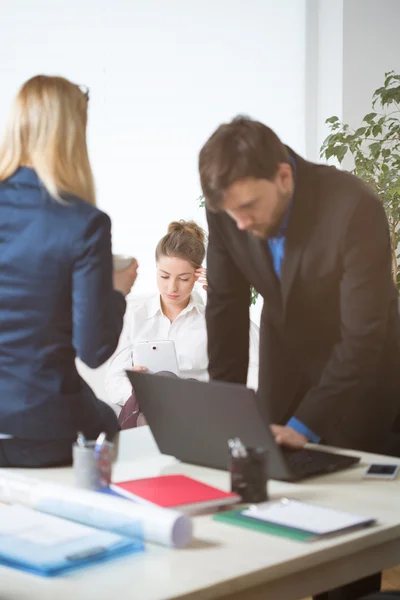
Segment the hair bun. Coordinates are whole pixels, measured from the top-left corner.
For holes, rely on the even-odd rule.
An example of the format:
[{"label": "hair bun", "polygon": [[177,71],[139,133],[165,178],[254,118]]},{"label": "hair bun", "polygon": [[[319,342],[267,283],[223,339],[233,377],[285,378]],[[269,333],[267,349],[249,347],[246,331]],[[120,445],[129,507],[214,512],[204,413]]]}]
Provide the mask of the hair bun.
[{"label": "hair bun", "polygon": [[205,244],[206,235],[202,228],[197,225],[194,221],[187,221],[182,220],[169,223],[167,234],[159,242],[156,249],[155,255],[157,264],[161,257],[179,258],[189,262],[195,269],[200,268],[204,260],[206,251]]},{"label": "hair bun", "polygon": [[168,227],[168,234],[171,234],[175,232],[180,233],[178,232],[185,233],[194,237],[203,244],[205,243],[205,233],[203,229],[193,221],[187,221],[182,220],[176,221],[170,223]]}]

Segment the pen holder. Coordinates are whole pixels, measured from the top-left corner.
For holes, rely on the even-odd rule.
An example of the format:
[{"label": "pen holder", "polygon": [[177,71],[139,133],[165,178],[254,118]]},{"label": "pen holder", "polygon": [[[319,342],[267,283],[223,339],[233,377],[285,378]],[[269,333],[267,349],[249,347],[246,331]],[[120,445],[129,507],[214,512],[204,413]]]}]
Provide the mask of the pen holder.
[{"label": "pen holder", "polygon": [[112,464],[114,450],[114,444],[109,442],[104,443],[98,455],[95,450],[96,441],[88,441],[84,447],[75,442],[73,445],[73,467],[76,485],[81,488],[95,490],[106,488],[111,484]]},{"label": "pen holder", "polygon": [[248,455],[244,457],[240,456],[236,457],[231,455],[230,469],[231,479],[231,491],[241,496],[243,502],[256,503],[262,502],[268,500],[267,487],[267,452],[261,448],[246,448]]}]

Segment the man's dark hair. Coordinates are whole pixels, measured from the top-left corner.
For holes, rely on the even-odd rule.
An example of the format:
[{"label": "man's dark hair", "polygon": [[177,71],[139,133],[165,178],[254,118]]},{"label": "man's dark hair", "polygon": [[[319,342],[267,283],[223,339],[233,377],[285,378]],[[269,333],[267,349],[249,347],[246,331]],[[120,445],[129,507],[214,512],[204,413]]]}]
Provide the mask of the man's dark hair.
[{"label": "man's dark hair", "polygon": [[251,177],[259,179],[273,180],[276,175],[280,163],[290,163],[290,157],[287,149],[274,132],[262,123],[243,116],[238,116],[229,123],[222,124],[211,136],[200,151],[199,160],[199,169],[201,184],[207,207],[214,212],[221,209],[224,193],[232,184],[242,179]]}]

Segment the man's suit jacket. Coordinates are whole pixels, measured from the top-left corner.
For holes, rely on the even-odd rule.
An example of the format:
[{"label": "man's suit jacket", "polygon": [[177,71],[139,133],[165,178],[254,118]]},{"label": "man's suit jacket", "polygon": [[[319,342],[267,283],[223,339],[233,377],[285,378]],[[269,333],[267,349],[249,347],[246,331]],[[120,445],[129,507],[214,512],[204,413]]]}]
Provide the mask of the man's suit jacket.
[{"label": "man's suit jacket", "polygon": [[118,428],[116,419],[105,423],[98,401],[90,389],[78,375],[75,365],[76,355],[90,367],[97,367],[106,361],[115,350],[122,327],[125,304],[122,294],[113,290],[110,220],[106,214],[80,199],[69,196],[63,204],[51,198],[32,169],[20,168],[8,179],[0,184],[0,434],[9,434],[20,438],[45,440],[76,439],[77,430],[83,431],[88,439],[104,430],[112,436]]},{"label": "man's suit jacket", "polygon": [[258,400],[260,411],[274,423],[285,424],[293,415],[329,444],[368,450],[383,450],[400,404],[400,379],[399,322],[396,291],[391,274],[391,249],[387,219],[380,199],[363,182],[349,174],[328,166],[312,164],[292,153],[296,163],[296,187],[287,233],[281,280],[275,273],[267,242],[237,229],[235,222],[225,213],[207,213],[209,227],[207,329],[210,378],[242,383],[246,381],[248,357],[249,285],[253,285],[265,299],[261,320]]}]

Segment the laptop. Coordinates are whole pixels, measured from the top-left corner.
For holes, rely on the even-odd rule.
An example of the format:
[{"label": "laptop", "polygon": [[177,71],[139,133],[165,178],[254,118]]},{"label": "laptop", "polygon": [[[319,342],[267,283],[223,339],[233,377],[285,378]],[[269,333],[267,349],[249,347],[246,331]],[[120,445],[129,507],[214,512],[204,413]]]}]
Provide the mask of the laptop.
[{"label": "laptop", "polygon": [[330,452],[306,449],[296,450],[284,449],[276,444],[266,417],[262,418],[258,409],[254,390],[238,384],[216,381],[202,382],[157,374],[138,373],[126,371],[134,389],[137,399],[161,453],[173,456],[184,462],[228,471],[229,457],[227,441],[231,438],[239,437],[246,446],[265,448],[268,452],[268,472],[270,478],[285,481],[296,481],[308,477],[330,473],[348,468],[360,461],[359,457]]}]

